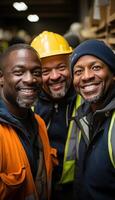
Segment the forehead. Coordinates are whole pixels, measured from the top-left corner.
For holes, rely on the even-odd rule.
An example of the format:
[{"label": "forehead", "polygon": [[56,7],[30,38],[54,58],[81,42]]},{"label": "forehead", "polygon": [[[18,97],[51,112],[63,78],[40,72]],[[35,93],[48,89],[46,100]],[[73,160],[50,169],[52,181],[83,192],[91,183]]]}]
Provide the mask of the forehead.
[{"label": "forehead", "polygon": [[40,63],[40,60],[38,56],[33,50],[29,49],[17,49],[12,51],[7,55],[5,63],[6,62],[7,64],[10,63],[23,62],[21,61],[28,63],[26,62],[34,61]]},{"label": "forehead", "polygon": [[16,49],[8,53],[7,55],[4,59],[3,66],[5,70],[6,68],[10,70],[13,66],[19,66],[17,65],[27,66],[25,65],[29,66],[31,65],[32,66],[41,66],[41,63],[39,58],[35,52],[33,50],[29,49]]},{"label": "forehead", "polygon": [[103,63],[103,61],[95,56],[89,55],[83,55],[85,56],[81,56],[77,61],[75,65],[75,66],[79,64],[83,64],[81,65],[88,63],[94,62],[98,62]]},{"label": "forehead", "polygon": [[106,71],[106,73],[111,73],[111,71],[108,65],[103,61],[95,56],[89,55],[83,55],[85,56],[81,56],[78,60],[74,66],[73,70],[77,69],[78,68],[83,68],[84,69],[91,68],[95,65],[103,66],[102,67],[103,72]]},{"label": "forehead", "polygon": [[57,61],[61,61],[65,62],[67,59],[68,61],[69,55],[65,54],[66,55],[63,54],[61,55],[55,55],[47,57],[41,59],[42,63],[50,62]]},{"label": "forehead", "polygon": [[14,49],[13,51],[9,52],[8,57],[9,58],[14,56],[15,55],[17,57],[25,57],[23,58],[28,57],[28,54],[30,57],[30,55],[34,57],[38,57],[36,53],[31,49],[25,49],[21,48],[23,49]]}]

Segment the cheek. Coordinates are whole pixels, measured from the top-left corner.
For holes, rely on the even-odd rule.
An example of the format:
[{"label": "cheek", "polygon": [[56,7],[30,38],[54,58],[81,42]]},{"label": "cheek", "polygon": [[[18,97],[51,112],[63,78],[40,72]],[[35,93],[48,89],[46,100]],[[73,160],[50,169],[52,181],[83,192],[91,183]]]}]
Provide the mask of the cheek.
[{"label": "cheek", "polygon": [[68,70],[66,70],[65,73],[67,77],[71,77],[71,72]]},{"label": "cheek", "polygon": [[107,87],[113,83],[113,75],[108,73],[107,75],[103,74],[103,81],[105,86]]},{"label": "cheek", "polygon": [[59,71],[60,75],[67,77],[70,77],[71,76],[71,72],[70,69],[66,68],[67,69],[61,70]]},{"label": "cheek", "polygon": [[42,76],[42,83],[45,84],[46,84],[47,80],[48,82],[49,77],[47,76]]},{"label": "cheek", "polygon": [[104,81],[104,82],[106,90],[113,84],[113,79],[111,78]]},{"label": "cheek", "polygon": [[71,80],[71,74],[69,72],[65,74],[66,83],[67,82],[71,82],[72,78]]},{"label": "cheek", "polygon": [[49,87],[49,83],[48,85],[49,79],[49,77],[48,79],[45,75],[45,77],[42,77],[42,87],[45,91],[46,89],[46,93],[49,89],[48,90]]},{"label": "cheek", "polygon": [[42,77],[39,77],[37,83],[38,81],[38,84],[42,85],[43,82]]},{"label": "cheek", "polygon": [[14,83],[15,82],[12,77],[8,76],[6,76],[10,78],[4,78],[4,86],[8,87],[12,87],[12,86]]},{"label": "cheek", "polygon": [[79,86],[79,80],[75,77],[73,77],[73,84],[75,88],[78,88]]}]

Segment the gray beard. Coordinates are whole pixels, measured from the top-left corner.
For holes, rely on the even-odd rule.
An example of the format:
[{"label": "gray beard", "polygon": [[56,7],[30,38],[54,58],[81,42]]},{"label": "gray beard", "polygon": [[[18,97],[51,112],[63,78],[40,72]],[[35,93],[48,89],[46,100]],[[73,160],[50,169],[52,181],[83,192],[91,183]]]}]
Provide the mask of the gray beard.
[{"label": "gray beard", "polygon": [[36,106],[38,99],[37,97],[32,103],[27,103],[25,100],[18,97],[17,98],[16,102],[18,103],[19,107],[23,108],[27,108],[28,109],[32,107]]},{"label": "gray beard", "polygon": [[86,100],[87,102],[92,103],[96,103],[101,100],[99,99],[102,99],[103,95],[103,94],[102,92],[101,94],[90,99]]},{"label": "gray beard", "polygon": [[51,93],[51,96],[54,98],[61,98],[65,96],[66,92],[64,91],[57,93]]},{"label": "gray beard", "polygon": [[66,84],[65,87],[61,90],[58,92],[53,92],[50,88],[50,93],[52,94],[50,94],[52,98],[63,98],[66,94],[68,90],[68,88]]}]

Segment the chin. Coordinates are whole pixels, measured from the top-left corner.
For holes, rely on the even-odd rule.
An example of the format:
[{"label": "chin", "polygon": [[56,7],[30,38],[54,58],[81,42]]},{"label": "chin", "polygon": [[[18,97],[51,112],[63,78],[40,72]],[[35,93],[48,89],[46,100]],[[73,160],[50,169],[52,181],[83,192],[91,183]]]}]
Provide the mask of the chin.
[{"label": "chin", "polygon": [[61,93],[63,92],[59,93],[55,94],[57,93],[53,93],[50,95],[54,98],[58,98],[56,99],[60,98],[63,98],[65,96],[65,92]]},{"label": "chin", "polygon": [[17,99],[17,104],[18,102],[19,107],[28,109],[31,108],[31,107],[36,105],[37,101],[37,99],[36,99],[29,101],[26,99]]},{"label": "chin", "polygon": [[24,103],[25,102],[19,104],[18,102],[18,104],[20,108],[24,108],[28,109],[32,107],[33,105],[33,103],[28,103],[26,102]]},{"label": "chin", "polygon": [[87,102],[92,103],[97,103],[99,101],[101,101],[99,100],[103,97],[100,95],[96,96],[87,98],[84,98]]}]

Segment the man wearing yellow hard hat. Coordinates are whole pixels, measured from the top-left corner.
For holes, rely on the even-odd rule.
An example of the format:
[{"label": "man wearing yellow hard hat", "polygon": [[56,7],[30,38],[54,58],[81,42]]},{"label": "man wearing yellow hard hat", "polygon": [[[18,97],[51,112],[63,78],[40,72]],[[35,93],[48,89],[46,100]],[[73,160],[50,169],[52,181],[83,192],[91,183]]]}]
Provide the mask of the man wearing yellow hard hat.
[{"label": "man wearing yellow hard hat", "polygon": [[44,31],[33,39],[31,45],[38,53],[41,59],[42,67],[42,76],[43,82],[41,94],[39,96],[39,100],[35,108],[35,112],[39,114],[43,118],[46,123],[51,146],[57,148],[58,152],[59,165],[54,169],[52,183],[52,200],[72,200],[72,193],[74,171],[74,167],[76,150],[72,149],[72,146],[74,146],[75,140],[71,141],[69,139],[72,132],[72,121],[70,124],[70,119],[76,112],[76,110],[79,105],[81,100],[80,97],[76,98],[76,95],[72,84],[70,64],[70,56],[72,52],[72,49],[64,37],[56,33],[52,32]]}]

